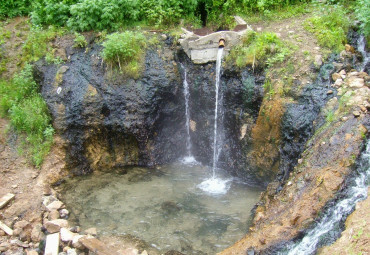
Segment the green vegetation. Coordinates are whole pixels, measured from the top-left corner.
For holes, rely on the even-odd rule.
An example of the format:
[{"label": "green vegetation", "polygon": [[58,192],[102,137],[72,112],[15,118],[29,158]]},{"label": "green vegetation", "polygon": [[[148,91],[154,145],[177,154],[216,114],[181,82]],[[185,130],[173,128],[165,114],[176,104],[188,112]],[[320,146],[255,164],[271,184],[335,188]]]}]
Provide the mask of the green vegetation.
[{"label": "green vegetation", "polygon": [[334,119],[335,116],[334,111],[329,111],[327,112],[326,113],[326,122],[330,123],[334,121],[335,117]]},{"label": "green vegetation", "polygon": [[280,40],[275,33],[263,32],[265,33],[258,33],[251,31],[244,36],[242,40],[242,44],[236,47],[231,51],[227,61],[235,62],[238,67],[244,67],[248,65],[255,67],[264,67],[264,65],[271,66],[277,63],[281,63],[292,53],[292,49]]},{"label": "green vegetation", "polygon": [[87,42],[84,36],[76,32],[75,35],[74,43],[73,47],[79,48],[77,47],[84,48],[87,46]]},{"label": "green vegetation", "polygon": [[360,22],[360,26],[362,31],[367,38],[367,41],[370,41],[370,1],[366,0],[358,0],[356,5],[355,14],[356,12],[356,17]]},{"label": "green vegetation", "polygon": [[114,33],[106,36],[107,40],[103,42],[103,47],[102,56],[105,62],[107,62],[112,68],[118,66],[121,71],[134,78],[138,78],[142,69],[144,55],[145,51],[142,49],[146,47],[146,38],[142,33],[136,32],[127,31],[122,33]]},{"label": "green vegetation", "polygon": [[344,49],[344,45],[346,42],[346,37],[349,27],[349,19],[344,10],[341,6],[338,5],[331,8],[325,5],[320,11],[320,15],[307,19],[305,23],[305,29],[315,34],[318,40],[319,45],[328,49],[338,52]]},{"label": "green vegetation", "polygon": [[39,167],[49,151],[53,141],[54,130],[50,124],[51,120],[46,103],[38,92],[39,88],[33,78],[31,65],[25,65],[24,69],[10,81],[0,80],[0,108],[2,116],[9,117],[12,127],[22,136],[27,136],[23,140],[23,147],[34,165]]},{"label": "green vegetation", "polygon": [[6,17],[13,17],[23,15],[27,15],[31,10],[32,4],[31,6],[32,0],[2,0],[0,6],[0,19],[2,19]]},{"label": "green vegetation", "polygon": [[43,57],[49,53],[48,62],[54,62],[54,53],[52,48],[49,43],[57,36],[61,36],[64,32],[64,30],[55,28],[57,27],[50,26],[48,29],[44,30],[36,27],[32,28],[28,35],[28,37],[23,46],[23,49],[21,62],[25,63],[26,62],[31,62],[36,61]]}]

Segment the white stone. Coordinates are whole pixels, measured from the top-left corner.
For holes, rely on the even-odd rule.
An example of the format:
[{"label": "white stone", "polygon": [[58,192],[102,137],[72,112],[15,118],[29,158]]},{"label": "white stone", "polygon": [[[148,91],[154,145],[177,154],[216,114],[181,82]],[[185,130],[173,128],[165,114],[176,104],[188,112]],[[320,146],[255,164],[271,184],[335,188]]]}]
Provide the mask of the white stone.
[{"label": "white stone", "polygon": [[334,86],[338,87],[342,86],[343,82],[343,80],[341,79],[337,79],[334,84]]},{"label": "white stone", "polygon": [[76,249],[68,249],[67,251],[67,255],[77,255]]},{"label": "white stone", "polygon": [[61,218],[65,218],[68,217],[69,213],[70,212],[66,209],[62,209],[59,211],[60,215]]},{"label": "white stone", "polygon": [[66,228],[61,228],[60,230],[61,240],[64,242],[68,242],[73,241],[73,239],[77,234],[70,231]]},{"label": "white stone", "polygon": [[58,200],[52,202],[46,206],[49,211],[56,210],[58,210],[64,205],[63,202],[62,202]]}]

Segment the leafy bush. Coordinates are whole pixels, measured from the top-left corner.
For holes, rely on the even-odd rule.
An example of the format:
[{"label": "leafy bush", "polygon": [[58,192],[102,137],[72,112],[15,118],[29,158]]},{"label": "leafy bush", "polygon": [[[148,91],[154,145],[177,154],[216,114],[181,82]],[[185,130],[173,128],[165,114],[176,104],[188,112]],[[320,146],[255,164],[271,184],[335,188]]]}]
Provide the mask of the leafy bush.
[{"label": "leafy bush", "polygon": [[321,9],[320,16],[316,16],[308,19],[305,22],[305,29],[315,34],[317,38],[319,45],[328,49],[338,52],[342,50],[346,41],[346,37],[349,27],[349,20],[344,10],[341,6],[338,5],[332,8],[326,6]]},{"label": "leafy bush", "polygon": [[238,67],[243,67],[249,65],[262,67],[266,65],[270,66],[276,63],[283,62],[287,56],[288,56],[292,53],[291,49],[286,46],[277,36],[276,34],[268,32],[261,33],[257,33],[253,31],[249,31],[243,38],[242,45],[235,47],[231,52],[228,61],[234,61]]},{"label": "leafy bush", "polygon": [[0,9],[0,19],[3,19],[7,17],[13,17],[17,16],[26,15],[31,11],[31,5],[32,1],[30,0],[1,0]]},{"label": "leafy bush", "polygon": [[36,166],[40,166],[44,158],[47,154],[52,144],[54,130],[50,125],[51,120],[46,103],[38,92],[39,88],[33,78],[32,71],[32,66],[26,65],[19,75],[17,73],[11,81],[0,81],[0,107],[2,115],[9,117],[12,126],[24,139],[23,143],[26,150],[31,159],[32,163]]},{"label": "leafy bush", "polygon": [[33,3],[33,10],[31,14],[31,18],[33,23],[37,25],[49,25],[64,26],[71,15],[70,10],[71,5],[77,2],[77,0],[65,0],[61,1],[57,0],[35,0]]},{"label": "leafy bush", "polygon": [[362,31],[367,38],[368,42],[370,39],[370,1],[366,0],[358,0],[357,3],[355,11],[357,19],[361,22],[360,25]]},{"label": "leafy bush", "polygon": [[137,1],[127,0],[113,0],[109,1],[103,0],[83,0],[80,2],[70,6],[71,17],[67,22],[69,27],[76,30],[81,31],[86,31],[94,29],[98,30],[111,29],[116,29],[122,24],[126,23],[131,20],[136,20],[139,13]]},{"label": "leafy bush", "polygon": [[146,39],[142,33],[137,33],[128,31],[121,33],[114,33],[107,36],[107,40],[103,44],[104,48],[102,52],[102,56],[105,61],[112,66],[119,66],[120,70],[124,72],[132,77],[137,78],[141,69],[142,64],[143,60],[143,55],[145,51],[143,50],[146,46]]}]

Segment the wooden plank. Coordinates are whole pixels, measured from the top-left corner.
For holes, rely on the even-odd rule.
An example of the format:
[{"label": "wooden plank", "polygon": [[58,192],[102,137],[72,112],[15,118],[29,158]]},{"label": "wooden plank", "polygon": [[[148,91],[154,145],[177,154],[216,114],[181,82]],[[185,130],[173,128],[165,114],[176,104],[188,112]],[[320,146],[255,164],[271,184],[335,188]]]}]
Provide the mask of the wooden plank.
[{"label": "wooden plank", "polygon": [[44,255],[58,255],[59,253],[59,232],[57,233],[47,235],[46,239],[46,243]]},{"label": "wooden plank", "polygon": [[13,235],[13,230],[6,225],[2,222],[0,220],[0,228],[7,234],[11,236]]},{"label": "wooden plank", "polygon": [[7,194],[0,199],[0,209],[4,208],[13,198],[14,200],[15,195],[11,193],[9,193]]}]

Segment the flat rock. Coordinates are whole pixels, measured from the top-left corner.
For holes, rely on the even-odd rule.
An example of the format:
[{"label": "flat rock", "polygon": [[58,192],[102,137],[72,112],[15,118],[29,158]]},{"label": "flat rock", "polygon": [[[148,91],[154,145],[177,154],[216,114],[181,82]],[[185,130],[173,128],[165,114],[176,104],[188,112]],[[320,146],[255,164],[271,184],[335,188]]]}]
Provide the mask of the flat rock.
[{"label": "flat rock", "polygon": [[84,235],[78,235],[74,236],[74,237],[72,241],[72,246],[75,248],[79,249],[83,249],[84,247],[82,243],[81,244],[80,239],[85,238],[83,237],[87,237]]},{"label": "flat rock", "polygon": [[54,220],[59,219],[60,215],[60,213],[56,210],[52,210],[49,212],[48,219],[50,220]]},{"label": "flat rock", "polygon": [[85,247],[91,251],[99,255],[116,255],[120,254],[116,251],[113,251],[112,249],[108,247],[101,241],[96,238],[92,238],[84,237],[86,238],[81,238],[80,241],[83,245]]},{"label": "flat rock", "polygon": [[62,227],[67,228],[68,228],[68,221],[63,219],[58,219],[50,221],[49,221],[44,224],[44,226],[49,233],[54,233],[59,232]]},{"label": "flat rock", "polygon": [[55,233],[53,234],[47,235],[46,240],[45,250],[44,255],[58,255],[59,251],[59,233]]},{"label": "flat rock", "polygon": [[4,208],[10,201],[14,199],[15,195],[11,193],[9,193],[7,194],[0,199],[0,209]]},{"label": "flat rock", "polygon": [[64,242],[68,242],[73,241],[73,238],[79,234],[74,233],[70,231],[66,228],[61,228],[60,231],[61,236],[61,240]]},{"label": "flat rock", "polygon": [[38,255],[39,253],[35,250],[27,250],[26,253],[26,255]]},{"label": "flat rock", "polygon": [[365,84],[364,80],[363,78],[351,77],[350,77],[348,81],[348,86],[352,88],[360,88],[364,86]]},{"label": "flat rock", "polygon": [[63,202],[62,202],[58,200],[52,202],[46,206],[49,211],[56,210],[62,209],[60,208],[64,205]]},{"label": "flat rock", "polygon": [[14,244],[20,247],[27,248],[29,247],[29,245],[17,239],[13,239],[15,240],[11,240],[10,243],[13,244]]}]

